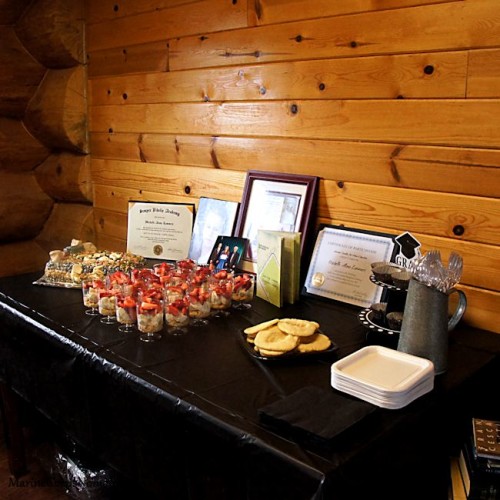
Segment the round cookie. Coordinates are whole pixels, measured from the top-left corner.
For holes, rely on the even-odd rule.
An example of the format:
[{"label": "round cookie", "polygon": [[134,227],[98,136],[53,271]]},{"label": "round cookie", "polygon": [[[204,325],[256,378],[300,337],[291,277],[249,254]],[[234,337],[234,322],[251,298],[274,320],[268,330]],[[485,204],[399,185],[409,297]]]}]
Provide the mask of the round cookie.
[{"label": "round cookie", "polygon": [[244,328],[244,333],[248,335],[256,334],[260,331],[270,327],[278,323],[279,319],[275,319],[269,320],[246,328],[245,330]]},{"label": "round cookie", "polygon": [[331,340],[325,335],[321,333],[318,333],[314,335],[315,338],[311,341],[306,342],[308,343],[301,343],[297,346],[297,350],[301,353],[318,352],[323,351],[329,348],[331,344]]},{"label": "round cookie", "polygon": [[273,351],[288,352],[294,349],[301,340],[296,336],[290,335],[283,332],[275,325],[274,325],[269,328],[259,331],[254,339],[254,343],[259,349],[263,349]]},{"label": "round cookie", "polygon": [[301,319],[287,318],[278,321],[277,325],[280,330],[285,333],[296,336],[303,337],[307,337],[314,334],[319,327],[318,323],[314,321],[305,320]]}]

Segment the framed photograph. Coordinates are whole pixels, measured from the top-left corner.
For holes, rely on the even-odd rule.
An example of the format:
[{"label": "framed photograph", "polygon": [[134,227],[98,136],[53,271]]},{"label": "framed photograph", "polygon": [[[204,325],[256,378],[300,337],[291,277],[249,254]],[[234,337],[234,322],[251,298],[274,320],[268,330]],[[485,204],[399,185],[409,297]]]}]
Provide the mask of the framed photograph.
[{"label": "framed photograph", "polygon": [[200,197],[196,214],[188,256],[190,258],[201,264],[207,264],[215,243],[219,235],[223,235],[232,236],[235,224],[239,203],[204,197]]},{"label": "framed photograph", "polygon": [[227,236],[219,236],[216,241],[209,256],[208,263],[214,265],[216,271],[225,269],[231,271],[239,270],[239,266],[242,259],[246,253],[248,245],[248,240],[244,238],[231,237]]},{"label": "framed photograph", "polygon": [[259,229],[293,232],[298,232],[302,233],[301,244],[301,253],[309,235],[313,221],[312,214],[316,201],[318,182],[318,177],[251,170],[247,174],[235,234],[249,240],[248,250],[245,259],[252,262],[256,262],[257,250],[257,237]]},{"label": "framed photograph", "polygon": [[387,261],[392,261],[397,253],[395,235],[361,230],[331,225],[322,225],[319,229],[304,286],[304,294],[330,299],[362,307],[369,307],[372,303],[380,302],[384,289],[370,281],[372,262]]}]

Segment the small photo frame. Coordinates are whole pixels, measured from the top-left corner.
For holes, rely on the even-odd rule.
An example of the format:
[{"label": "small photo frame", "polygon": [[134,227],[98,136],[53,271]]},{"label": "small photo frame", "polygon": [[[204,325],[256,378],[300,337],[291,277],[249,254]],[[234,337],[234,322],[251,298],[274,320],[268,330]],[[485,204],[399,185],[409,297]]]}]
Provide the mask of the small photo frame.
[{"label": "small photo frame", "polygon": [[240,263],[247,251],[248,245],[248,239],[229,236],[219,236],[214,245],[208,260],[208,264],[212,264],[216,271],[224,270],[232,271],[236,271],[240,269]]},{"label": "small photo frame", "polygon": [[302,253],[312,227],[313,220],[312,215],[316,200],[318,184],[318,178],[313,176],[278,173],[250,170],[247,174],[235,234],[249,240],[248,250],[245,259],[256,263],[257,251],[257,235],[259,229],[295,232],[302,233],[301,246]]},{"label": "small photo frame", "polygon": [[188,256],[190,258],[201,264],[207,264],[215,243],[219,235],[232,235],[236,219],[239,203],[206,197],[200,197],[196,214]]}]

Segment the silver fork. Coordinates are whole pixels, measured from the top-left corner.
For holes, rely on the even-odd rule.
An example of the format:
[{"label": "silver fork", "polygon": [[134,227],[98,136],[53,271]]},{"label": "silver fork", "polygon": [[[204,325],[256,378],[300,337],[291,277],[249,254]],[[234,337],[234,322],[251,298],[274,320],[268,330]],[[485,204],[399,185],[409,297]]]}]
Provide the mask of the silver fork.
[{"label": "silver fork", "polygon": [[446,281],[447,289],[449,290],[455,286],[460,280],[462,275],[463,269],[463,259],[459,254],[455,252],[451,252],[448,263],[447,272],[447,277]]}]

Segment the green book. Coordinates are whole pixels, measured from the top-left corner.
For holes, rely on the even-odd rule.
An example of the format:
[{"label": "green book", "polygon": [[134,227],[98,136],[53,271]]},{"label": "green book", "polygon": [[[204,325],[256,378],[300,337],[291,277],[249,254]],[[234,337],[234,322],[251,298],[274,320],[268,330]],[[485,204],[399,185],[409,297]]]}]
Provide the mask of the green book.
[{"label": "green book", "polygon": [[274,304],[278,305],[278,295],[280,307],[285,303],[293,304],[299,298],[300,286],[300,253],[301,233],[269,230],[258,230],[257,272],[257,295]]},{"label": "green book", "polygon": [[257,296],[265,300],[278,307],[283,306],[282,267],[282,261],[284,250],[284,238],[274,231],[263,230],[259,230],[257,240],[257,275],[256,292]]}]

